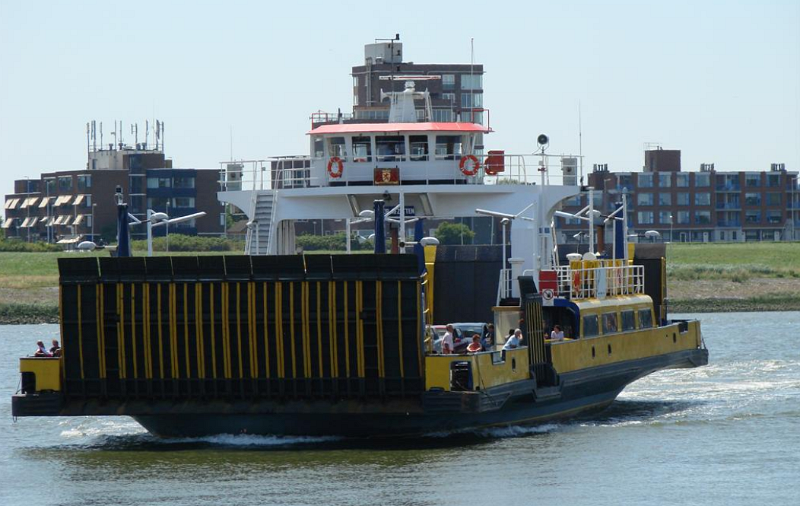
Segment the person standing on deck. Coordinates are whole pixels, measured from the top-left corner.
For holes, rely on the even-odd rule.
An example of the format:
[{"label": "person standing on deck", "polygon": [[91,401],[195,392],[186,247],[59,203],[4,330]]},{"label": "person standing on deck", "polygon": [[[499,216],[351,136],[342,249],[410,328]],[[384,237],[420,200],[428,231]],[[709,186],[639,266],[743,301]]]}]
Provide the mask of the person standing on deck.
[{"label": "person standing on deck", "polygon": [[446,331],[442,339],[442,354],[452,354],[454,349],[453,346],[453,332],[454,330],[452,324],[448,324],[446,327]]}]

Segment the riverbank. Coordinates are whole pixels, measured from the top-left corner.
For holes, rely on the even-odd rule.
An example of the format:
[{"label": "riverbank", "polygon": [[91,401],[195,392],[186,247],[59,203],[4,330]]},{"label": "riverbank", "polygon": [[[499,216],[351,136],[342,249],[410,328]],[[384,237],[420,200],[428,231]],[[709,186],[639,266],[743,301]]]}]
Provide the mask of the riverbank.
[{"label": "riverbank", "polygon": [[[669,306],[671,313],[782,311],[800,311],[800,243],[743,243],[739,244],[672,244],[668,246]],[[76,253],[20,253],[0,252],[0,324],[45,323],[58,323],[58,283],[57,258]],[[176,253],[181,254],[220,254],[216,253]],[[99,255],[108,253],[95,252]]]}]

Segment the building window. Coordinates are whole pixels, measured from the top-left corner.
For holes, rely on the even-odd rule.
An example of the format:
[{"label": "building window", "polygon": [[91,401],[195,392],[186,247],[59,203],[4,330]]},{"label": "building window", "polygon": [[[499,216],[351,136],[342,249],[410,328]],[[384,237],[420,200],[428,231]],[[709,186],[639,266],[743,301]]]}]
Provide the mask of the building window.
[{"label": "building window", "polygon": [[707,206],[711,204],[710,193],[705,192],[695,193],[695,206]]},{"label": "building window", "polygon": [[677,173],[676,176],[676,186],[679,187],[689,187],[689,174],[685,173]]},{"label": "building window", "polygon": [[72,176],[64,176],[62,177],[58,177],[58,184],[59,192],[67,192],[72,191],[73,186],[72,183]]},{"label": "building window", "polygon": [[462,111],[462,121],[467,122],[478,124],[483,124],[483,111]]},{"label": "building window", "polygon": [[353,84],[354,88],[358,88],[359,84],[359,80],[358,76],[353,76]]},{"label": "building window", "polygon": [[772,206],[780,206],[781,204],[781,194],[772,192],[767,194],[767,205]]},{"label": "building window", "polygon": [[461,107],[466,109],[467,108],[480,108],[483,106],[482,93],[463,93],[461,96]]},{"label": "building window", "polygon": [[638,177],[638,187],[643,188],[648,188],[653,187],[653,177],[652,173],[641,173],[637,175]]},{"label": "building window", "polygon": [[189,176],[177,176],[173,178],[173,187],[177,189],[188,189],[195,188],[195,177]]},{"label": "building window", "polygon": [[147,189],[169,188],[172,186],[172,182],[171,178],[167,177],[147,177]]},{"label": "building window", "polygon": [[746,223],[756,223],[756,224],[761,222],[761,211],[746,211],[745,214],[745,219]]},{"label": "building window", "polygon": [[671,187],[671,173],[659,173],[658,175],[659,187],[666,188]]},{"label": "building window", "polygon": [[461,74],[461,90],[477,90],[482,89],[482,75],[478,74],[479,75]]},{"label": "building window", "polygon": [[766,219],[768,223],[773,224],[780,224],[782,219],[782,211],[772,210],[768,210],[766,213]]},{"label": "building window", "polygon": [[147,200],[147,208],[159,212],[165,212],[168,210],[170,199],[165,197],[149,197]]},{"label": "building window", "polygon": [[653,194],[651,193],[637,193],[637,205],[642,206],[652,206],[654,201]]},{"label": "building window", "polygon": [[706,187],[710,186],[710,175],[707,173],[695,173],[695,187]]},{"label": "building window", "polygon": [[745,193],[745,204],[748,206],[761,206],[761,193]]},{"label": "building window", "polygon": [[672,214],[668,211],[660,211],[659,214],[659,223],[667,225],[672,223]]},{"label": "building window", "polygon": [[77,181],[78,189],[83,190],[90,189],[92,185],[92,175],[77,175]]},{"label": "building window", "polygon": [[453,112],[448,109],[433,109],[433,116],[432,120],[435,122],[453,122]]},{"label": "building window", "polygon": [[654,213],[650,211],[639,211],[638,214],[638,220],[639,224],[654,224]]},{"label": "building window", "polygon": [[177,208],[195,208],[195,198],[191,197],[177,197],[173,199],[173,203],[172,207]]},{"label": "building window", "polygon": [[711,223],[711,215],[710,211],[704,210],[700,210],[695,212],[695,224],[702,225],[706,225]]},{"label": "building window", "polygon": [[451,107],[455,102],[456,98],[456,94],[455,93],[451,93],[447,92],[449,93],[442,93],[442,99],[451,103]]},{"label": "building window", "polygon": [[671,204],[671,194],[669,193],[659,193],[659,205],[662,206],[670,206]]},{"label": "building window", "polygon": [[354,93],[353,96],[353,104],[354,106],[358,106],[359,104],[359,98],[357,93]]},{"label": "building window", "polygon": [[633,188],[632,176],[630,174],[618,175],[618,186],[621,191],[626,191],[630,192]]},{"label": "building window", "polygon": [[442,90],[453,90],[455,87],[455,75],[451,74],[442,74]]},{"label": "building window", "polygon": [[769,187],[776,188],[780,187],[780,174],[768,174],[767,177],[767,186]]},{"label": "building window", "polygon": [[745,178],[745,183],[746,187],[756,188],[761,186],[761,173],[746,173]]},{"label": "building window", "polygon": [[677,194],[677,205],[685,206],[689,206],[690,200],[689,193],[682,192]]},{"label": "building window", "polygon": [[676,223],[680,225],[686,225],[690,224],[690,213],[687,211],[679,211],[678,210],[677,215]]}]

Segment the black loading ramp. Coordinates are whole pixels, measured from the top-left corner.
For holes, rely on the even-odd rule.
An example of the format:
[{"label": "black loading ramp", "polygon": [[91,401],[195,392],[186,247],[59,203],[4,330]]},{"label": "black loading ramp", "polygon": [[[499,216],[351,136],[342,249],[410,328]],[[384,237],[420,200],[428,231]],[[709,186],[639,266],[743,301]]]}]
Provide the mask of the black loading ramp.
[{"label": "black loading ramp", "polygon": [[315,255],[309,256],[207,256],[59,259],[65,389],[67,399],[134,400],[209,400],[343,398],[384,398],[417,395],[423,391],[423,340],[420,287],[415,255]]}]

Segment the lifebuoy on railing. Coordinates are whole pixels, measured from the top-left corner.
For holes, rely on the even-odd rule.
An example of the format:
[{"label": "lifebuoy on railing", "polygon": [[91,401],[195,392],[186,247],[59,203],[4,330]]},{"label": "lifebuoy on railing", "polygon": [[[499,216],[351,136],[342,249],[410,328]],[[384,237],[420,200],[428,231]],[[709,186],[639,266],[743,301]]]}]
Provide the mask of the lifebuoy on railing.
[{"label": "lifebuoy on railing", "polygon": [[[343,173],[343,164],[342,160],[338,157],[334,156],[335,157],[331,157],[327,165],[327,172],[331,178],[340,178]],[[332,169],[335,164],[336,166],[336,170]]]},{"label": "lifebuoy on railing", "polygon": [[[473,155],[467,155],[462,157],[459,164],[459,167],[462,173],[466,176],[473,176],[477,174],[480,167],[480,163],[478,159]],[[466,167],[466,161],[472,161],[472,169]]]}]

